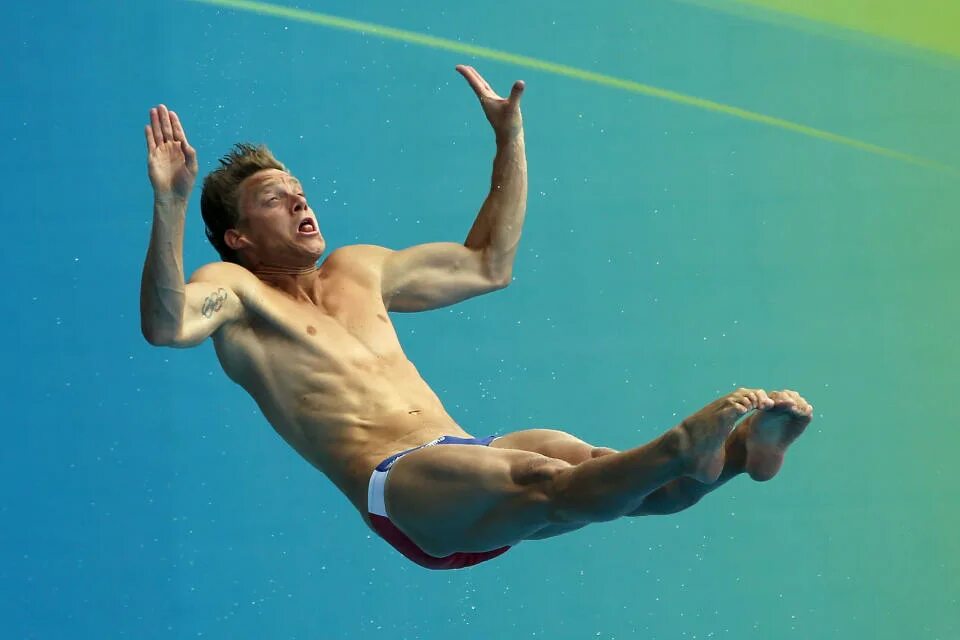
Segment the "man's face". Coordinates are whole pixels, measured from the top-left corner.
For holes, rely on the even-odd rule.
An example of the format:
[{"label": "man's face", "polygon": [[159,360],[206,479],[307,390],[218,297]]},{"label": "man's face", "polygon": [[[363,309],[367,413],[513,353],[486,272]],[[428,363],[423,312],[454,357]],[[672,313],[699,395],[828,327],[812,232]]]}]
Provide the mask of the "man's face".
[{"label": "man's face", "polygon": [[265,169],[247,178],[240,184],[240,219],[236,229],[226,232],[234,235],[234,240],[254,264],[261,263],[280,265],[299,266],[311,261],[316,262],[325,250],[325,241],[320,233],[316,216],[309,206],[302,186],[298,180],[288,173],[275,169]]}]

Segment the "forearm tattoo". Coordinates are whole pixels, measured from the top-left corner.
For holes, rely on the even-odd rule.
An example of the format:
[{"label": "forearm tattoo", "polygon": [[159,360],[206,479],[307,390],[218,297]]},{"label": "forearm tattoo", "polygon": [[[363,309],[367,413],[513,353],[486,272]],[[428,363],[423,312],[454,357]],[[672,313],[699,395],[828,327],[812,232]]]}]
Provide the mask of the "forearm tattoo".
[{"label": "forearm tattoo", "polygon": [[218,290],[207,297],[204,301],[201,310],[202,315],[207,318],[211,318],[215,312],[222,310],[221,309],[227,297],[226,289],[220,288]]}]

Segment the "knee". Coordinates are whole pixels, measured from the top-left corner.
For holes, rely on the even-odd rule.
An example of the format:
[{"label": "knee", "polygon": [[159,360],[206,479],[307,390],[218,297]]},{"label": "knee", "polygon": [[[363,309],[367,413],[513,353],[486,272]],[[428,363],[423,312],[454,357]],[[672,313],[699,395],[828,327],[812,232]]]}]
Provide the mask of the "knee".
[{"label": "knee", "polygon": [[[512,481],[515,497],[522,498],[523,503],[544,515],[552,511],[558,497],[562,492],[562,487],[569,472],[575,465],[559,459],[538,455],[531,457],[523,466],[515,466],[512,470]],[[551,523],[554,518],[547,518]]]},{"label": "knee", "polygon": [[606,447],[593,447],[591,451],[591,458],[596,458],[604,456],[611,454],[618,453],[618,450]]},{"label": "knee", "polygon": [[[545,475],[543,487],[545,504],[548,512],[548,521],[553,524],[563,524],[601,522],[610,521],[625,515],[624,496],[611,483],[609,478],[600,477],[597,472],[597,466],[586,461],[576,465],[553,465],[545,468]],[[597,447],[600,453],[593,453],[595,458],[619,452]]]},{"label": "knee", "polygon": [[542,455],[535,454],[522,465],[512,468],[513,482],[516,486],[534,491],[540,491],[549,492],[550,487],[556,483],[558,477],[566,470],[572,468],[573,464],[560,459]]}]

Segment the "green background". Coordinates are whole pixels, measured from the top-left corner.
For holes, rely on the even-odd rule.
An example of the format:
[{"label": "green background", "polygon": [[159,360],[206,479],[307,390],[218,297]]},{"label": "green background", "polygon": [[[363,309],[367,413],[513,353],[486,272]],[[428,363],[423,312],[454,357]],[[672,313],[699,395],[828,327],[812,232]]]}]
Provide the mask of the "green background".
[{"label": "green background", "polygon": [[[914,163],[712,110],[531,66],[242,8],[178,1],[19,4],[7,9],[0,40],[3,268],[5,446],[0,449],[0,614],[7,638],[530,638],[960,638],[960,492],[956,486],[958,325],[957,277],[960,69],[956,56],[923,38],[924,26],[890,34],[865,17],[859,29],[821,15],[790,16],[719,2],[421,2],[302,2],[298,9],[387,26],[641,83],[827,131],[912,156]],[[524,543],[501,558],[462,572],[429,572],[414,566],[369,532],[343,497],[273,433],[249,398],[221,374],[210,343],[189,351],[152,349],[140,336],[137,298],[152,216],[143,131],[150,107],[161,102],[178,111],[206,174],[235,141],[266,142],[304,183],[331,249],[358,241],[393,247],[464,239],[489,187],[494,138],[467,84],[453,71],[456,63],[473,64],[502,95],[521,77],[530,185],[527,221],[510,288],[447,309],[393,317],[408,355],[464,428],[477,436],[535,427],[563,428],[597,445],[627,448],[649,440],[716,397],[740,386],[797,390],[816,407],[815,420],[768,484],[739,477],[682,514],[603,523],[551,540]],[[202,235],[198,186],[188,212],[185,265],[188,272],[217,257]],[[956,30],[956,11],[933,22]]]}]

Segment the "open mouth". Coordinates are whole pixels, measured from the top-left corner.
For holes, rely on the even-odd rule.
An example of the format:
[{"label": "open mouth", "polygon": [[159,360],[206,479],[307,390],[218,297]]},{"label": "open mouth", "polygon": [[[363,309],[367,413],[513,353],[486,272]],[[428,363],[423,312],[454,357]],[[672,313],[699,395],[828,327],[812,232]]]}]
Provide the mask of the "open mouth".
[{"label": "open mouth", "polygon": [[315,235],[319,233],[316,224],[312,218],[306,218],[301,221],[298,227],[298,233],[302,235]]}]

